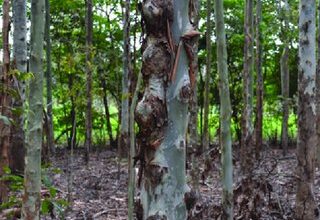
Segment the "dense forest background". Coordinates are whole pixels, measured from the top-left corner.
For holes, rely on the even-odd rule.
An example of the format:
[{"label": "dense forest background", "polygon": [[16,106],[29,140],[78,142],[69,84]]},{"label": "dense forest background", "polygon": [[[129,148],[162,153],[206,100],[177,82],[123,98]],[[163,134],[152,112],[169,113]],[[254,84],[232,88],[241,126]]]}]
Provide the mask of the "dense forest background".
[{"label": "dense forest background", "polygon": [[[142,2],[126,0],[33,0],[29,3],[24,0],[0,0],[2,22],[1,27],[0,52],[2,69],[0,122],[1,139],[0,218],[15,219],[21,215],[28,219],[37,219],[36,213],[28,213],[30,199],[37,190],[41,196],[37,208],[43,219],[128,219],[168,219],[157,212],[152,213],[157,205],[165,210],[172,210],[152,197],[152,191],[147,186],[149,177],[153,185],[152,173],[172,173],[157,160],[159,170],[148,169],[148,165],[166,138],[166,133],[161,130],[170,120],[170,111],[163,113],[164,99],[155,96],[157,88],[168,86],[168,92],[182,74],[188,75],[191,87],[187,101],[179,100],[186,106],[174,105],[177,110],[176,118],[182,117],[173,131],[186,133],[172,138],[178,140],[182,135],[183,159],[176,161],[181,173],[187,172],[184,180],[192,189],[187,195],[181,196],[179,190],[182,186],[177,187],[171,192],[178,194],[186,213],[182,219],[232,219],[238,219],[316,219],[319,215],[319,193],[320,175],[315,154],[320,159],[319,141],[313,142],[299,137],[298,127],[307,135],[311,125],[315,134],[317,118],[304,115],[310,103],[303,104],[298,88],[305,88],[303,82],[304,66],[300,67],[299,48],[303,48],[301,33],[309,34],[310,29],[315,44],[318,21],[316,17],[316,1],[306,0],[227,0],[187,1],[183,7],[188,8],[187,22],[192,28],[179,35],[176,43],[175,18],[170,18],[170,10],[181,10],[169,0],[165,1],[146,0]],[[297,186],[306,179],[312,189],[310,210],[314,209],[313,215],[299,206],[295,211]],[[158,60],[150,64],[146,52],[154,40],[166,44],[166,56],[175,58],[164,61],[155,56]],[[225,150],[223,131],[225,127],[223,103],[230,98],[230,122],[231,138],[226,142],[232,146],[232,151]],[[154,75],[145,73],[154,68],[165,69],[169,66],[168,80],[164,75],[163,84],[149,81]],[[165,15],[158,16],[155,27],[146,11],[147,5],[151,11],[161,7]],[[310,24],[306,26],[301,25],[304,6],[313,8]],[[221,82],[223,78],[221,66],[226,68],[228,95],[222,96]],[[142,109],[149,109],[143,101],[149,98],[154,116],[149,122],[145,117]],[[312,103],[316,104],[315,70],[311,79],[313,88]],[[300,174],[293,170],[300,165],[308,167]],[[180,50],[182,63],[187,63],[185,74],[179,64]],[[219,181],[225,172],[231,174],[231,179]],[[222,47],[221,32],[225,38],[225,51],[220,53]],[[310,59],[306,54],[306,59],[316,66],[316,56]],[[174,159],[170,158],[167,167],[175,167]],[[296,154],[308,155],[303,163]],[[40,180],[28,185],[28,177]],[[226,66],[220,65],[219,57],[225,58]],[[144,145],[152,148],[151,152],[142,150]],[[171,191],[164,183],[159,189]],[[306,150],[296,150],[300,143]],[[41,167],[36,168],[41,153]],[[312,46],[311,51],[316,55],[316,45]],[[189,124],[184,132],[183,121]],[[32,196],[22,198],[23,192]],[[150,98],[148,90],[157,98]],[[225,166],[226,157],[231,164]],[[301,127],[304,121],[310,126]],[[42,129],[33,129],[40,125]],[[164,16],[169,16],[161,23]]]}]

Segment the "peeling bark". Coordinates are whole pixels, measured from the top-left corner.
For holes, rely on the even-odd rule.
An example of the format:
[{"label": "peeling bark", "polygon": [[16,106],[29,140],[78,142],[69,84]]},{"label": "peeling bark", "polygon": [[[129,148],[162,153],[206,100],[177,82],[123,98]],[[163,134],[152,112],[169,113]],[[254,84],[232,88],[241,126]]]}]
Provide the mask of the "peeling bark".
[{"label": "peeling bark", "polygon": [[297,167],[297,177],[296,212],[296,219],[300,220],[305,219],[317,219],[319,214],[315,200],[314,193],[315,158],[317,142],[316,129],[316,124],[314,122],[316,118],[315,87],[316,65],[315,46],[315,38],[316,32],[315,23],[315,0],[301,0],[299,8],[300,15],[299,20],[299,66],[298,89],[298,130],[297,153],[297,158],[298,162]]},{"label": "peeling bark", "polygon": [[186,48],[198,34],[192,35],[193,30],[188,17],[188,1],[156,0],[145,0],[142,4],[142,12],[147,34],[143,47],[143,57],[142,72],[145,88],[143,96],[136,108],[136,120],[139,126],[138,142],[139,148],[139,153],[136,159],[140,160],[139,176],[142,176],[141,202],[143,209],[143,219],[168,219],[183,220],[187,218],[186,204],[184,198],[188,188],[186,184],[185,172],[185,137],[187,126],[188,103],[191,96],[190,74],[187,67],[192,61],[188,57]]}]

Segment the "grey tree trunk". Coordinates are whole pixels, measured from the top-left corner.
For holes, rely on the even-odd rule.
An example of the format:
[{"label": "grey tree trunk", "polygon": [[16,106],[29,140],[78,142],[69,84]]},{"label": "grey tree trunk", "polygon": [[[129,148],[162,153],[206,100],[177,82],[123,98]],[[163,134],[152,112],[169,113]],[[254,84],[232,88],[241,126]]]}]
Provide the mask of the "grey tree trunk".
[{"label": "grey tree trunk", "polygon": [[256,43],[256,64],[257,80],[256,97],[257,95],[256,112],[256,126],[255,130],[256,142],[255,141],[256,147],[256,159],[259,159],[263,143],[263,96],[264,88],[263,83],[262,62],[263,53],[262,44],[262,37],[261,30],[260,26],[262,18],[262,4],[261,0],[257,0],[256,3],[256,37],[255,35]]},{"label": "grey tree trunk", "polygon": [[288,150],[288,129],[289,107],[289,67],[288,63],[289,55],[289,39],[287,35],[288,32],[289,34],[289,5],[287,0],[284,0],[283,17],[283,18],[285,25],[283,28],[283,37],[284,45],[283,52],[281,56],[280,64],[281,70],[281,81],[282,103],[282,110],[283,112],[282,119],[281,145],[283,150],[283,154],[286,155]]},{"label": "grey tree trunk", "polygon": [[124,21],[123,19],[124,24],[124,28],[123,37],[124,41],[123,63],[122,88],[121,107],[121,119],[120,132],[119,147],[118,145],[119,153],[119,157],[123,157],[128,154],[129,146],[129,76],[131,68],[130,55],[130,0],[127,0],[123,3],[125,4]]},{"label": "grey tree trunk", "polygon": [[185,157],[185,138],[188,122],[187,118],[188,108],[187,104],[192,95],[190,78],[187,66],[192,64],[192,53],[187,45],[199,34],[194,31],[189,21],[188,10],[188,1],[181,0],[171,1],[164,1],[156,5],[154,0],[147,0],[142,3],[142,10],[146,25],[147,37],[144,42],[142,72],[145,85],[144,93],[136,108],[136,118],[139,128],[138,140],[140,151],[138,156],[142,166],[139,172],[143,175],[141,194],[142,213],[143,219],[168,219],[183,220],[187,218],[185,200],[188,189],[186,182]]},{"label": "grey tree trunk", "polygon": [[86,121],[85,119],[86,131],[85,144],[86,152],[85,157],[87,164],[89,160],[89,155],[92,143],[92,71],[93,67],[92,50],[93,45],[92,45],[93,23],[92,0],[86,0],[86,8],[87,6],[86,13],[86,81],[87,79],[86,86],[86,97],[87,101],[86,108]]},{"label": "grey tree trunk", "polygon": [[314,192],[315,158],[317,144],[316,129],[316,125],[314,122],[316,118],[315,87],[316,65],[316,44],[315,46],[316,28],[315,14],[316,7],[315,0],[301,0],[299,7],[300,16],[299,19],[299,62],[298,93],[298,130],[297,153],[297,158],[298,162],[297,167],[297,179],[296,210],[296,219],[317,219],[317,206],[315,201]]},{"label": "grey tree trunk", "polygon": [[[13,23],[14,27],[13,40],[13,52],[14,62],[16,65],[16,69],[22,74],[27,72],[27,50],[26,35],[27,31],[26,26],[26,0],[14,0],[13,3]],[[24,156],[25,152],[24,147],[25,136],[24,129],[24,114],[13,114],[14,123],[11,132],[10,164],[11,169],[18,172],[23,172],[24,168]],[[24,107],[25,95],[25,81],[15,80],[13,85],[15,89],[19,93],[19,97],[15,97],[13,100],[13,108],[18,108],[22,109]]]},{"label": "grey tree trunk", "polygon": [[[1,177],[4,171],[4,168],[9,166],[9,159],[10,139],[11,125],[9,121],[11,117],[11,98],[9,92],[10,87],[11,87],[9,78],[10,64],[9,36],[10,16],[9,14],[10,10],[10,0],[5,0],[3,1],[2,32],[3,54],[2,74],[0,76],[0,82],[2,83],[1,87],[2,87],[0,95],[0,117],[1,115],[0,124],[0,173]],[[0,202],[6,201],[8,194],[8,188],[5,181],[0,180]]]},{"label": "grey tree trunk", "polygon": [[49,0],[45,0],[45,8],[46,14],[45,12],[46,17],[45,24],[45,31],[46,51],[46,77],[47,97],[47,109],[48,121],[47,142],[48,148],[52,154],[55,152],[54,139],[53,121],[52,108],[53,104],[52,95],[52,82],[51,53],[51,49],[50,28],[50,2]]},{"label": "grey tree trunk", "polygon": [[240,159],[241,163],[241,167],[243,174],[249,174],[253,166],[253,149],[252,142],[253,124],[252,120],[253,102],[253,74],[254,66],[253,43],[254,38],[253,27],[253,0],[246,0],[245,5],[245,23],[244,27],[245,35],[244,58],[243,83],[243,99],[244,107],[242,115],[242,125],[241,148],[241,157]]},{"label": "grey tree trunk", "polygon": [[233,175],[232,152],[231,123],[231,106],[229,90],[228,70],[227,59],[226,36],[225,34],[223,0],[215,0],[215,17],[216,25],[217,47],[217,58],[219,78],[220,106],[220,123],[221,127],[220,132],[221,159],[222,163],[222,180],[223,190],[222,199],[223,215],[222,219],[233,220]]},{"label": "grey tree trunk", "polygon": [[[317,141],[317,165],[320,169],[320,30],[318,33],[317,45],[318,47],[317,69],[316,76],[316,107],[317,111],[316,116],[317,136],[318,140]],[[318,30],[320,26],[320,3],[319,1],[318,10]]]},{"label": "grey tree trunk", "polygon": [[210,83],[211,63],[211,47],[212,49],[211,42],[211,38],[212,32],[211,27],[211,19],[212,5],[211,1],[213,0],[207,0],[207,22],[206,26],[207,30],[206,31],[206,65],[205,86],[204,107],[204,122],[203,132],[202,151],[209,149],[209,97]]},{"label": "grey tree trunk", "polygon": [[44,25],[45,21],[44,12],[45,0],[32,0],[31,5],[31,36],[30,43],[31,47],[29,68],[31,73],[33,74],[33,78],[30,80],[29,93],[29,105],[28,120],[26,142],[25,172],[24,179],[24,192],[22,208],[22,215],[23,219],[34,220],[39,220],[40,199],[41,179],[41,158],[42,136],[43,100],[43,69],[42,64],[43,52],[44,30]]}]

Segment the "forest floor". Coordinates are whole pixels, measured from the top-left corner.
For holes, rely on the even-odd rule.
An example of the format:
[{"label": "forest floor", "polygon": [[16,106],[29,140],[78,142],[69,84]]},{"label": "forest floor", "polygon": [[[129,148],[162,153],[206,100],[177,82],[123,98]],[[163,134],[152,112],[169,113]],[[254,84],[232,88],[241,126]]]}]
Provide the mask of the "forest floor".
[{"label": "forest floor", "polygon": [[[108,150],[104,150],[91,153],[88,165],[86,167],[82,152],[75,152],[74,156],[74,160],[72,168],[73,182],[72,196],[73,204],[61,219],[84,220],[121,220],[127,219],[127,161],[122,161],[120,169],[120,178],[118,181],[118,169],[116,153]],[[239,166],[237,161],[234,171],[235,181],[234,187],[235,202],[235,219],[293,219],[296,187],[296,158],[293,150],[290,150],[287,156],[283,158],[281,150],[270,148],[264,151],[260,164],[255,167],[251,184],[242,181],[238,178],[239,170]],[[213,150],[209,154],[212,162],[205,166],[203,159],[199,160],[201,177],[200,178],[200,196],[194,208],[190,211],[190,215],[189,219],[219,219],[221,214],[221,195],[222,189],[220,181],[220,173],[219,150]],[[60,152],[52,162],[52,167],[61,169],[61,172],[51,172],[50,176],[53,183],[58,190],[58,196],[62,198],[67,198],[67,174],[68,158],[67,153]],[[317,203],[320,204],[320,172],[317,168],[316,174],[315,191]],[[43,219],[59,219],[54,212],[51,218],[43,216]]]}]

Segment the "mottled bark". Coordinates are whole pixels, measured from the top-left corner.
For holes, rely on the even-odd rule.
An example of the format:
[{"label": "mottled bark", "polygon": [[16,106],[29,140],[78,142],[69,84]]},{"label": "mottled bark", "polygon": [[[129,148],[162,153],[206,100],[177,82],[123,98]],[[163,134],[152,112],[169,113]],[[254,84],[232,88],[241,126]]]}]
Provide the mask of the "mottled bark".
[{"label": "mottled bark", "polygon": [[[200,149],[198,149],[199,144],[198,123],[198,112],[197,83],[194,83],[193,94],[190,100],[189,109],[190,114],[190,118],[188,127],[189,135],[188,143],[189,147],[189,151],[191,151],[191,183],[193,187],[196,191],[199,191],[199,168],[196,157]],[[194,0],[189,2],[190,6],[189,7],[189,16],[192,21],[193,26],[197,29],[199,25],[199,17],[200,7],[199,0]],[[198,72],[198,56],[195,52],[192,66],[195,78],[197,78]],[[198,39],[194,45],[193,51],[198,51]]]},{"label": "mottled bark", "polygon": [[[13,24],[14,28],[13,37],[13,47],[15,68],[22,74],[27,72],[27,48],[26,35],[27,31],[26,22],[26,0],[14,0],[13,3]],[[24,144],[25,139],[24,126],[24,114],[13,114],[13,118],[14,122],[11,131],[10,163],[10,167],[14,172],[18,172],[23,173],[24,167],[24,157],[25,153]],[[13,85],[15,90],[18,91],[19,96],[14,97],[12,105],[13,105],[13,108],[23,109],[24,105],[25,97],[25,81],[15,79]]]},{"label": "mottled bark", "polygon": [[259,158],[263,143],[263,97],[264,87],[263,83],[262,62],[262,55],[263,51],[262,46],[262,39],[261,26],[260,28],[262,17],[262,2],[261,0],[257,0],[256,5],[256,37],[255,35],[256,43],[256,68],[257,78],[256,95],[257,99],[256,106],[256,121],[255,134],[256,140],[255,145],[256,149],[256,159],[260,159]]},{"label": "mottled bark", "polygon": [[128,154],[129,146],[129,77],[131,68],[130,55],[130,0],[126,0],[124,3],[125,5],[125,9],[123,21],[124,22],[123,37],[124,43],[123,50],[124,50],[122,59],[123,61],[123,66],[122,85],[121,108],[121,115],[120,136],[118,149],[119,151],[119,157],[124,157]]},{"label": "mottled bark", "polygon": [[222,219],[231,220],[233,219],[233,175],[232,152],[231,122],[231,106],[229,90],[228,70],[227,57],[226,39],[224,23],[224,17],[223,0],[215,0],[215,17],[216,25],[217,47],[217,59],[219,78],[220,107],[220,138],[221,154],[222,170],[221,174],[223,191],[222,197],[222,201],[223,215]]},{"label": "mottled bark", "polygon": [[[11,117],[11,100],[10,95],[8,91],[10,88],[10,76],[9,78],[10,64],[9,36],[10,15],[9,17],[10,7],[10,0],[4,0],[3,3],[2,32],[3,54],[2,74],[0,76],[0,83],[1,88],[0,99],[0,116],[1,116],[7,119],[0,119],[0,177],[4,172],[4,168],[9,167],[9,155],[10,139],[10,135],[11,125],[9,121]],[[8,189],[4,181],[0,181],[0,202],[7,201]]]},{"label": "mottled bark", "polygon": [[212,28],[211,21],[212,5],[211,0],[207,0],[207,18],[206,29],[207,27],[206,34],[206,69],[205,82],[205,86],[204,91],[205,89],[204,102],[204,117],[203,132],[202,151],[209,149],[209,97],[210,83],[211,63],[211,47],[212,49],[211,40],[212,31],[211,28]]},{"label": "mottled bark", "polygon": [[138,142],[139,146],[139,154],[136,158],[140,160],[141,166],[139,172],[142,177],[141,202],[143,210],[143,219],[168,219],[183,220],[187,218],[185,200],[185,193],[189,190],[186,184],[185,155],[185,136],[188,122],[187,118],[188,108],[187,104],[192,94],[190,80],[192,73],[187,71],[192,62],[193,53],[190,49],[193,34],[198,35],[193,30],[188,18],[188,1],[180,0],[148,0],[143,2],[142,7],[143,17],[145,21],[147,35],[143,46],[142,71],[145,87],[144,93],[136,108],[136,119],[139,126]]},{"label": "mottled bark", "polygon": [[281,83],[282,105],[282,120],[281,141],[281,145],[283,150],[283,154],[286,155],[288,150],[288,129],[289,107],[289,54],[289,43],[290,43],[288,35],[289,33],[289,5],[287,0],[284,0],[283,17],[283,18],[285,25],[282,29],[283,35],[283,51],[281,57],[280,63],[281,71]]},{"label": "mottled bark", "polygon": [[[316,80],[316,111],[317,109],[316,116],[317,142],[317,165],[320,169],[320,32],[319,30],[318,33],[317,43],[318,49],[317,65]],[[319,1],[318,10],[318,29],[320,30],[320,3]]]},{"label": "mottled bark", "polygon": [[317,207],[315,200],[314,193],[315,158],[317,143],[315,118],[316,114],[315,91],[316,61],[315,51],[316,47],[315,43],[316,31],[315,11],[316,9],[315,0],[301,0],[299,7],[300,16],[299,19],[299,64],[298,87],[298,130],[297,153],[297,158],[298,162],[296,172],[297,170],[297,188],[295,218],[299,220],[305,219],[309,220],[318,218],[320,213],[316,211]]},{"label": "mottled bark", "polygon": [[252,115],[253,107],[253,73],[254,67],[253,42],[254,38],[253,27],[253,0],[246,0],[245,5],[245,23],[244,27],[245,35],[244,58],[243,83],[243,100],[244,106],[242,114],[242,118],[241,149],[241,159],[240,157],[242,173],[246,175],[251,173],[251,170],[253,166],[253,147],[252,142],[253,124],[252,120],[253,114]]},{"label": "mottled bark", "polygon": [[30,44],[31,48],[29,69],[33,76],[30,80],[29,93],[29,103],[28,122],[26,140],[25,175],[24,176],[24,193],[22,207],[22,215],[23,219],[32,220],[39,220],[40,199],[41,179],[41,158],[42,136],[43,100],[43,69],[42,64],[43,52],[44,30],[44,12],[45,0],[32,0],[31,5],[31,35]]},{"label": "mottled bark", "polygon": [[86,0],[86,102],[87,100],[86,106],[86,110],[85,127],[86,127],[85,146],[86,150],[85,159],[87,163],[89,160],[89,155],[92,143],[92,78],[93,66],[92,51],[93,47],[92,43],[93,37],[93,17],[92,6],[93,8],[92,0]]},{"label": "mottled bark", "polygon": [[51,49],[50,28],[50,2],[49,0],[45,0],[45,8],[46,14],[45,12],[46,17],[45,24],[45,31],[46,51],[46,77],[47,103],[48,128],[47,135],[47,142],[48,148],[52,154],[55,152],[54,139],[53,121],[52,108],[53,104],[52,95],[52,85],[51,54]]}]

